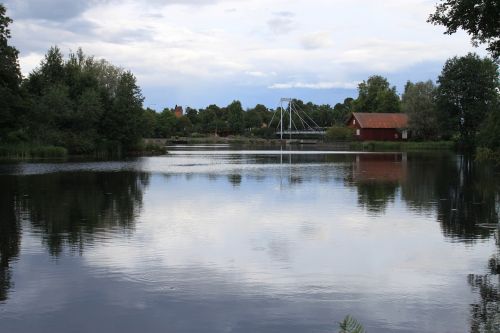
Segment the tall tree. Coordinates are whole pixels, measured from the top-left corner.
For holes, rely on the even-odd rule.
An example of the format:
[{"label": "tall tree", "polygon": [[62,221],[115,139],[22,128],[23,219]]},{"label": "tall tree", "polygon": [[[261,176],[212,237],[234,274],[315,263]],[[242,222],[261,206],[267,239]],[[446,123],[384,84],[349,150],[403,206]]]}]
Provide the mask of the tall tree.
[{"label": "tall tree", "polygon": [[434,13],[430,15],[428,22],[438,25],[442,25],[446,27],[446,34],[452,34],[456,33],[458,29],[463,29],[472,36],[472,43],[476,46],[482,43],[488,44],[488,49],[494,58],[498,59],[500,56],[500,4],[498,0],[441,0]]},{"label": "tall tree", "polygon": [[333,123],[336,125],[341,126],[345,125],[346,122],[349,115],[352,111],[353,105],[353,101],[355,101],[351,98],[347,98],[345,99],[344,99],[343,103],[338,103],[334,106],[333,111]]},{"label": "tall tree", "polygon": [[244,121],[244,112],[240,101],[234,101],[227,106],[228,119],[228,123],[230,131],[235,134],[242,134],[245,126]]},{"label": "tall tree", "polygon": [[101,130],[103,135],[111,142],[119,142],[124,149],[128,149],[137,144],[141,136],[143,113],[142,103],[144,99],[140,89],[136,83],[136,79],[131,72],[126,72],[121,75],[116,91],[116,95],[114,99],[112,108],[105,112]]},{"label": "tall tree", "polygon": [[408,115],[409,121],[409,127],[414,137],[420,139],[432,139],[436,138],[438,131],[437,112],[435,100],[436,92],[436,88],[432,81],[412,83],[409,80],[405,86],[405,90],[402,96],[402,111]]},{"label": "tall tree", "polygon": [[0,3],[0,141],[4,139],[7,133],[15,129],[19,122],[19,112],[22,107],[20,84],[22,79],[18,59],[18,50],[14,47],[9,45],[9,40],[11,37],[9,26],[13,21],[6,14],[6,8]]},{"label": "tall tree", "polygon": [[395,86],[391,87],[387,79],[378,75],[368,77],[368,80],[361,82],[358,86],[359,97],[353,101],[353,112],[360,112],[393,113],[400,112],[400,103],[398,94],[397,94]]},{"label": "tall tree", "polygon": [[480,125],[495,106],[498,99],[498,90],[500,87],[498,65],[490,59],[486,58],[481,58],[476,54],[471,53],[463,57],[455,57],[448,60],[445,64],[438,80],[439,86],[437,90],[437,102],[439,110],[440,128],[447,130],[449,134],[458,133],[461,143],[471,149],[475,143],[475,138]]}]

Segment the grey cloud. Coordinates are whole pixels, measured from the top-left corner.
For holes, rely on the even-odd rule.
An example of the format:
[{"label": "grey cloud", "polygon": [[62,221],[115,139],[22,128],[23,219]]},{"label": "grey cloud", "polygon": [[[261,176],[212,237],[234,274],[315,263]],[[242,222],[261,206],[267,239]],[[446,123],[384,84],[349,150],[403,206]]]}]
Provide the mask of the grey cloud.
[{"label": "grey cloud", "polygon": [[275,33],[276,34],[284,34],[288,33],[294,29],[294,24],[293,26],[294,21],[292,19],[284,17],[276,17],[267,21],[267,24],[271,31]]},{"label": "grey cloud", "polygon": [[125,29],[113,34],[106,35],[103,39],[101,35],[101,40],[113,43],[120,44],[133,42],[140,41],[149,41],[153,40],[153,33],[146,29],[137,29],[133,30]]},{"label": "grey cloud", "polygon": [[[27,19],[44,20],[58,22],[63,22],[79,16],[86,10],[96,5],[106,3],[116,3],[117,6],[122,2],[119,0],[4,0],[5,4],[9,11],[9,15],[14,19]],[[148,2],[144,2],[144,6],[170,5],[174,4],[195,5],[206,5],[224,1],[222,0],[149,0]]]},{"label": "grey cloud", "polygon": [[38,19],[51,21],[62,22],[78,16],[84,11],[93,5],[94,1],[82,0],[6,0],[5,3],[8,9],[12,13],[8,14],[15,19]]},{"label": "grey cloud", "polygon": [[273,17],[267,21],[267,25],[272,32],[276,34],[284,34],[288,33],[294,29],[294,19],[292,18],[296,15],[292,12],[288,11],[279,11],[277,12],[273,12]]}]

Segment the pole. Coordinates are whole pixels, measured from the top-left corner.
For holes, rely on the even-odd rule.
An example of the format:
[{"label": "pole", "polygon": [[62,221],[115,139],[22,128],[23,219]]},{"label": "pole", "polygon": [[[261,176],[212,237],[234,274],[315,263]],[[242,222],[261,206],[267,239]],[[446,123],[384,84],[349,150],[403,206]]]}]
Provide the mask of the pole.
[{"label": "pole", "polygon": [[280,106],[280,127],[281,125],[280,132],[280,139],[282,142],[283,138],[283,102],[281,99]]}]

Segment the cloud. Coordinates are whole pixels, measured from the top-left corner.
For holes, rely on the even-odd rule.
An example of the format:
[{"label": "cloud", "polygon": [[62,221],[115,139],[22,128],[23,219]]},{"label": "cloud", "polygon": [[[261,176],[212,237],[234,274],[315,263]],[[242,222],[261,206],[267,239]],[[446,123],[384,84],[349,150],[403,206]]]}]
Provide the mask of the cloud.
[{"label": "cloud", "polygon": [[270,30],[275,34],[286,34],[290,32],[295,29],[293,17],[293,13],[287,12],[277,12],[279,13],[274,13],[274,17],[268,20],[267,24]]},{"label": "cloud", "polygon": [[314,32],[316,33],[309,34],[302,37],[300,42],[304,49],[317,49],[330,47],[332,45],[331,34],[328,32]]},{"label": "cloud", "polygon": [[276,16],[283,17],[289,17],[289,18],[294,16],[296,15],[292,12],[288,11],[280,11],[272,13]]},{"label": "cloud", "polygon": [[79,0],[70,0],[72,1],[64,0],[7,0],[6,3],[8,9],[12,11],[12,16],[18,19],[39,19],[53,21],[65,21],[80,15],[85,10],[93,5],[95,1]]},{"label": "cloud", "polygon": [[344,89],[352,89],[357,88],[358,82],[317,82],[313,83],[295,82],[290,82],[288,83],[277,83],[273,84],[268,87],[270,89],[291,89],[295,88],[306,89],[333,89],[337,88]]},{"label": "cloud", "polygon": [[275,72],[270,72],[268,73],[260,71],[247,71],[244,73],[250,76],[257,77],[264,77],[275,76],[278,74]]},{"label": "cloud", "polygon": [[[14,19],[11,43],[19,49],[22,72],[26,74],[36,65],[50,46],[57,45],[65,52],[82,47],[85,52],[130,70],[138,77],[138,83],[156,96],[145,95],[147,100],[154,99],[157,104],[185,95],[186,104],[202,106],[197,102],[209,86],[212,90],[203,101],[216,96],[227,96],[223,100],[240,99],[245,106],[247,100],[271,105],[279,97],[280,89],[301,89],[300,93],[322,101],[348,97],[329,91],[327,95],[323,90],[338,88],[356,88],[356,83],[374,74],[386,75],[391,82],[401,88],[406,80],[436,79],[443,62],[449,57],[475,51],[484,54],[484,50],[471,48],[468,36],[460,32],[452,36],[444,36],[441,29],[426,23],[427,15],[434,9],[431,2],[419,0],[385,0],[382,6],[376,2],[365,0],[350,2],[343,0],[273,0],[271,7],[268,0],[114,0],[7,0],[8,15]],[[432,70],[420,70],[424,64],[433,63]],[[392,82],[394,78],[402,83]]]}]

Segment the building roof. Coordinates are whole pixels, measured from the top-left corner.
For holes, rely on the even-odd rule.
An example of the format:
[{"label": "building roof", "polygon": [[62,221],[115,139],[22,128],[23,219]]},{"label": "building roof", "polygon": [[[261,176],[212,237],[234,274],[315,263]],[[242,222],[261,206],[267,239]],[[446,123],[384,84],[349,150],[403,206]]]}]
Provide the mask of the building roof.
[{"label": "building roof", "polygon": [[408,116],[403,113],[353,113],[352,115],[358,122],[361,128],[384,128],[388,129],[397,128],[404,128],[408,127]]}]

